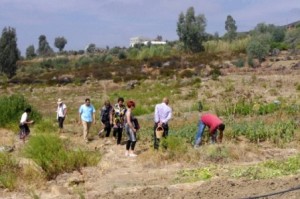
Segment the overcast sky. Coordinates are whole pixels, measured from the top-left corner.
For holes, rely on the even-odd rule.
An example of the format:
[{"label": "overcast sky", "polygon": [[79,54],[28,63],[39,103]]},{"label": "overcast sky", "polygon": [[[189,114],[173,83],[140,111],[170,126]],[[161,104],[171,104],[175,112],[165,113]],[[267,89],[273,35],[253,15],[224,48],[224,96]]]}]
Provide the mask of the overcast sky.
[{"label": "overcast sky", "polygon": [[141,36],[154,38],[158,35],[162,36],[164,40],[177,40],[176,25],[180,13],[185,12],[189,7],[193,6],[195,10],[195,15],[204,14],[207,20],[206,32],[214,34],[216,32],[223,36],[225,30],[224,28],[227,15],[231,15],[235,20],[239,31],[246,31],[252,29],[259,23],[263,22],[269,24],[282,25],[300,20],[300,0],[0,0],[0,27],[2,32],[4,27],[10,26],[16,29],[18,41],[18,47],[24,56],[26,48],[30,45],[34,45],[37,50],[38,44],[38,39],[41,34],[45,35],[51,47],[56,51],[58,50],[54,46],[54,39],[59,36],[65,37],[68,42],[64,50],[77,50],[84,49],[88,44],[93,43],[98,47],[115,46],[128,47],[130,38],[136,36]]}]

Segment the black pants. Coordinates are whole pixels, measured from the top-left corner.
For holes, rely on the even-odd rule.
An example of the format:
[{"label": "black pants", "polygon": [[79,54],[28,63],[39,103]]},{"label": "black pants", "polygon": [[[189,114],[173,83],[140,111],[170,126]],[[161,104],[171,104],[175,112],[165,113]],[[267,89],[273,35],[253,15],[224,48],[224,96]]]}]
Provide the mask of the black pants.
[{"label": "black pants", "polygon": [[[159,146],[160,138],[159,140],[156,136],[156,128],[158,127],[158,123],[155,123],[154,126],[154,149],[158,149],[159,147]],[[165,139],[168,135],[169,128],[168,124],[164,124],[163,122],[162,126],[164,130],[163,135],[163,136]]]},{"label": "black pants", "polygon": [[63,129],[61,128],[63,128],[63,123],[65,119],[65,117],[58,117],[59,128]]},{"label": "black pants", "polygon": [[20,139],[24,139],[25,137],[29,135],[30,131],[30,130],[27,124],[21,124],[19,125],[20,131],[19,135]]},{"label": "black pants", "polygon": [[106,133],[106,135],[104,136],[109,137],[110,135],[111,129],[111,125],[109,121],[103,121],[101,122],[105,125],[104,130]]},{"label": "black pants", "polygon": [[113,136],[117,138],[117,144],[121,144],[122,136],[123,128],[114,128],[113,131]]}]

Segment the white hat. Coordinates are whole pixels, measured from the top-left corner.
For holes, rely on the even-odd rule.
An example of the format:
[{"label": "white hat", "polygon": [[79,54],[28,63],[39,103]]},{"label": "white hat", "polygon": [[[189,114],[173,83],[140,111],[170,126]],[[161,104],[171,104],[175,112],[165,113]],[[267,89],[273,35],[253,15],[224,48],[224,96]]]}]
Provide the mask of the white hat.
[{"label": "white hat", "polygon": [[61,104],[62,102],[61,98],[59,98],[57,102],[57,104]]}]

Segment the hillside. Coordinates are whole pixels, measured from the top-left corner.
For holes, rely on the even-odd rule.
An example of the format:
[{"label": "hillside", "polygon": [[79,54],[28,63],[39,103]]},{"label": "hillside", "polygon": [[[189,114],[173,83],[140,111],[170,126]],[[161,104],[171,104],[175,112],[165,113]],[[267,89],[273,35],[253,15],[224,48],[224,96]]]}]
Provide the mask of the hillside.
[{"label": "hillside", "polygon": [[[46,84],[42,83],[26,84],[11,84],[1,87],[1,95],[22,94],[43,116],[43,121],[32,126],[31,138],[24,143],[17,138],[17,127],[0,129],[1,145],[15,146],[14,151],[9,154],[18,160],[20,176],[27,167],[35,169],[30,175],[25,175],[25,179],[17,178],[16,187],[11,190],[2,186],[0,190],[0,198],[39,198],[43,199],[78,198],[92,199],[97,198],[192,198],[248,198],[268,194],[276,194],[266,198],[300,198],[300,172],[300,131],[299,127],[300,121],[299,113],[300,109],[300,56],[282,52],[278,56],[269,58],[257,67],[236,67],[233,63],[237,60],[213,59],[202,65],[189,59],[183,60],[185,64],[178,70],[173,69],[171,75],[161,75],[163,71],[173,67],[165,65],[160,67],[148,65],[144,75],[150,78],[137,78],[133,86],[128,87],[128,82],[90,78],[86,81],[63,84]],[[42,176],[44,172],[38,164],[24,156],[23,152],[31,139],[44,134],[53,135],[66,142],[71,149],[99,154],[100,160],[95,166],[90,166],[69,172],[63,172],[49,181]],[[110,99],[113,104],[119,96],[137,101],[136,112],[142,127],[138,135],[136,151],[137,158],[124,157],[126,136],[124,133],[122,146],[117,146],[114,139],[97,136],[100,126],[98,112],[105,99]],[[197,128],[198,116],[197,107],[199,100],[204,104],[204,112],[213,112],[219,115],[226,124],[223,144],[211,145],[206,141],[200,149],[194,149],[192,144]],[[152,136],[153,130],[153,106],[165,96],[169,96],[174,115],[170,123],[170,135],[166,142],[166,147],[161,146],[159,151],[153,150]],[[77,123],[78,109],[86,97],[90,97],[97,110],[97,123],[91,128],[90,141],[87,145],[82,138],[82,127]],[[61,97],[68,106],[68,114],[65,124],[65,132],[60,135],[57,131],[57,124],[55,120],[56,100]],[[49,128],[41,128],[41,124]],[[214,66],[218,66],[216,73]],[[275,193],[285,191],[279,195]]]}]

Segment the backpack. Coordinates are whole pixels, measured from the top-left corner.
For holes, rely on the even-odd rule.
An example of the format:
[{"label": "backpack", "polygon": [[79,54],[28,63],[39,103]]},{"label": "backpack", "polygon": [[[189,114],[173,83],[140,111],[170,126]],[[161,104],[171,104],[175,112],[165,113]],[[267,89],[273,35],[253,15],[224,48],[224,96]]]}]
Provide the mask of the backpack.
[{"label": "backpack", "polygon": [[139,130],[140,128],[139,122],[138,122],[137,118],[134,118],[132,121],[133,124],[136,130]]},{"label": "backpack", "polygon": [[109,121],[109,117],[110,113],[112,107],[111,106],[109,107],[104,106],[101,110],[100,117],[102,122],[104,123]]}]

